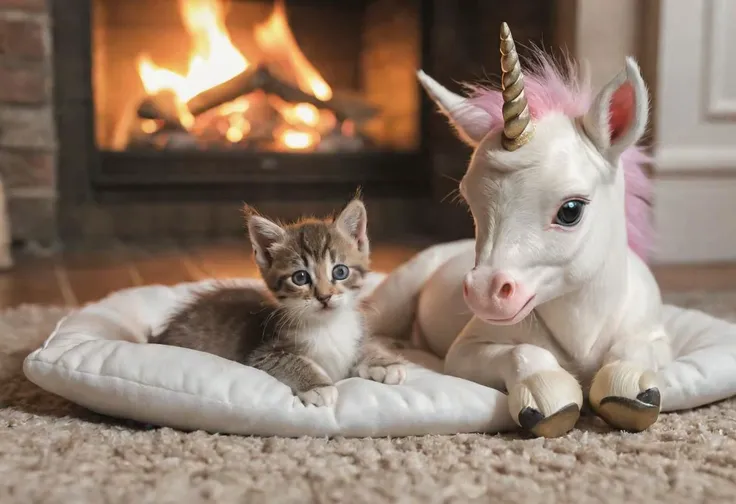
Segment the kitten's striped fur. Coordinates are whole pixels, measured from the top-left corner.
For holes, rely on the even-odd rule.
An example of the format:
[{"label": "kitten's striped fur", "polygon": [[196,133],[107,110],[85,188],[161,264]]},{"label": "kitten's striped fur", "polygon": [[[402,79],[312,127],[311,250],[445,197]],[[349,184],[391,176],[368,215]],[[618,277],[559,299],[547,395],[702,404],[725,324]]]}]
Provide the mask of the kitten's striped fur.
[{"label": "kitten's striped fur", "polygon": [[[263,370],[288,385],[306,404],[331,405],[338,399],[335,383],[349,376],[358,376],[390,384],[402,383],[405,377],[404,360],[368,335],[357,296],[370,266],[369,243],[366,230],[367,219],[365,206],[356,198],[334,219],[303,219],[291,225],[281,226],[249,210],[246,214],[249,234],[254,251],[254,257],[268,290],[244,287],[218,287],[201,293],[172,316],[163,332],[151,339],[151,343],[175,345],[207,352]],[[341,275],[345,266],[349,272],[344,279]],[[311,280],[302,285],[304,274]]]}]

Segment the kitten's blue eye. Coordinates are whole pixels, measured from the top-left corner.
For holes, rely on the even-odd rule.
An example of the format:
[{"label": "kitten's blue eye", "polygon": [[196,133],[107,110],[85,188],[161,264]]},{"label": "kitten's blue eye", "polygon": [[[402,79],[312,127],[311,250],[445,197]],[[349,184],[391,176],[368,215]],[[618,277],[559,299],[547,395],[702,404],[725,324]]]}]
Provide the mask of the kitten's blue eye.
[{"label": "kitten's blue eye", "polygon": [[349,274],[349,269],[346,265],[339,264],[333,267],[332,273],[333,279],[338,280],[343,280],[347,278]]},{"label": "kitten's blue eye", "polygon": [[571,227],[577,224],[582,217],[584,208],[586,204],[584,200],[574,199],[573,200],[569,200],[562,204],[555,217],[554,224],[555,224],[565,227]]},{"label": "kitten's blue eye", "polygon": [[293,283],[298,286],[302,286],[310,283],[311,279],[309,273],[303,270],[301,270],[294,273],[291,278]]}]

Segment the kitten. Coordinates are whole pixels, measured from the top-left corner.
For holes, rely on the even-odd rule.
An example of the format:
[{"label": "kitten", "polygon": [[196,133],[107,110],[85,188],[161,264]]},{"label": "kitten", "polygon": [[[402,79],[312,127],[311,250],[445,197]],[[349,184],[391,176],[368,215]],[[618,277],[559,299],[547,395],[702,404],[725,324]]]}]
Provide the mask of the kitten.
[{"label": "kitten", "polygon": [[358,295],[369,268],[369,247],[366,210],[360,199],[353,199],[334,220],[303,219],[291,225],[282,226],[252,212],[246,212],[247,225],[256,263],[267,288],[222,286],[201,293],[172,316],[162,333],[152,338],[149,342],[185,347],[210,353],[263,370],[292,388],[305,405],[330,406],[336,402],[338,393],[335,383],[352,375],[389,384],[401,384],[405,378],[405,360],[385,347],[367,333]]}]

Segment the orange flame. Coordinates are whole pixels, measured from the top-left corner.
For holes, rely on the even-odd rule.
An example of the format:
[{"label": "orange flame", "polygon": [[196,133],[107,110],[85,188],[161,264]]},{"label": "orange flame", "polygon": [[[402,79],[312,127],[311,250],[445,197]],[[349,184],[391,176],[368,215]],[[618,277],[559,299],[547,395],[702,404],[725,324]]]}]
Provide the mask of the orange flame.
[{"label": "orange flame", "polygon": [[294,38],[287,21],[283,0],[276,0],[272,14],[268,20],[255,28],[254,35],[259,47],[269,56],[287,62],[293,70],[298,84],[302,91],[309,93],[321,100],[326,101],[332,97],[332,91],[330,87],[302,53]]},{"label": "orange flame", "polygon": [[[224,21],[225,13],[220,0],[179,0],[180,13],[185,27],[193,41],[193,49],[189,59],[187,72],[183,75],[155,64],[147,53],[138,56],[138,69],[145,91],[152,95],[164,90],[172,90],[179,101],[179,113],[182,124],[189,129],[194,125],[194,119],[184,104],[196,95],[231,79],[246,70],[252,64],[232,43]],[[254,37],[267,62],[282,66],[300,89],[324,101],[332,99],[332,89],[305,57],[298,46],[288,24],[283,0],[276,0],[273,12],[267,20],[255,26]],[[287,123],[296,129],[284,129],[276,133],[277,141],[286,149],[306,150],[320,140],[318,131],[310,132],[303,131],[304,127],[321,131],[334,123],[334,116],[329,111],[322,111],[307,103],[290,104],[282,101],[274,102],[270,101]],[[250,132],[251,126],[243,115],[248,110],[250,97],[242,97],[218,107],[215,113],[226,118],[227,126],[223,133],[229,142],[238,143]],[[152,124],[147,124],[142,128],[151,129]]]},{"label": "orange flame", "polygon": [[300,131],[291,129],[284,129],[279,135],[280,142],[286,147],[293,150],[304,150],[310,148],[319,141],[319,136],[316,132],[312,133],[304,131]]},{"label": "orange flame", "polygon": [[201,92],[227,81],[241,73],[249,66],[249,62],[232,43],[224,23],[224,12],[218,0],[178,0],[184,25],[193,39],[194,49],[189,62],[187,74],[181,75],[171,70],[157,66],[147,54],[139,55],[138,68],[146,93],[153,94],[164,89],[172,89],[179,100],[184,103]]}]

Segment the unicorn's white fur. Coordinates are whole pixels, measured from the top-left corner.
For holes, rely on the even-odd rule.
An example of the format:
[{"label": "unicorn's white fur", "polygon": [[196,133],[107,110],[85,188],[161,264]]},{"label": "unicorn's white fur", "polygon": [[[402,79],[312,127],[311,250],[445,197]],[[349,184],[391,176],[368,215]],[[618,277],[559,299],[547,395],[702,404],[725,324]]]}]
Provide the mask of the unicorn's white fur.
[{"label": "unicorn's white fur", "polygon": [[[512,152],[501,148],[500,131],[491,114],[470,99],[454,94],[422,72],[418,73],[422,85],[457,131],[460,138],[475,148],[467,171],[460,184],[460,191],[470,208],[476,226],[475,244],[435,273],[464,278],[461,289],[439,310],[419,304],[425,340],[433,350],[445,356],[445,372],[509,392],[510,414],[520,425],[542,436],[562,435],[574,426],[586,394],[594,410],[613,426],[634,430],[645,428],[658,417],[660,400],[654,372],[671,360],[671,349],[662,325],[660,291],[645,262],[628,247],[622,154],[635,146],[645,131],[648,117],[648,94],[635,60],[628,58],[622,71],[596,95],[587,111],[577,118],[558,110],[534,116],[535,132],[529,143]],[[473,318],[458,332],[470,309]],[[449,312],[463,314],[447,321]],[[567,218],[581,213],[579,220]]]}]

